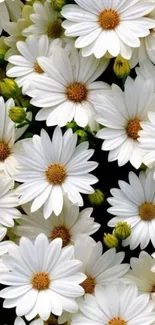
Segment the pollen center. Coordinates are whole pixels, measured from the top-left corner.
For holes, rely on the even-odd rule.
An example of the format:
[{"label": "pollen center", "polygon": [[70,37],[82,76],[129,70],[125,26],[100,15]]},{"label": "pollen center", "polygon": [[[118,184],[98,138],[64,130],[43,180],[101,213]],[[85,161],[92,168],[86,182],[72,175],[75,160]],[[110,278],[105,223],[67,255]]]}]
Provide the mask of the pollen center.
[{"label": "pollen center", "polygon": [[46,175],[46,177],[49,182],[50,183],[55,185],[60,184],[62,184],[64,181],[67,175],[66,170],[64,166],[60,164],[54,164],[49,166],[45,173]]},{"label": "pollen center", "polygon": [[76,82],[72,84],[67,87],[67,89],[66,93],[69,100],[75,102],[81,102],[85,100],[86,100],[87,96],[87,92],[88,92],[85,85],[77,82]]},{"label": "pollen center", "polygon": [[0,141],[0,162],[1,162],[5,161],[6,157],[7,159],[10,154],[10,149],[8,145],[5,141]]},{"label": "pollen center", "polygon": [[102,11],[99,15],[99,20],[98,18],[99,24],[103,29],[109,30],[113,29],[119,24],[120,20],[119,14],[114,10],[110,9],[106,9]]},{"label": "pollen center", "polygon": [[35,274],[33,278],[31,283],[32,283],[33,288],[39,291],[43,290],[48,289],[50,284],[50,280],[48,274],[43,272],[39,272]]},{"label": "pollen center", "polygon": [[37,62],[34,64],[34,68],[35,72],[39,73],[40,74],[44,72]]},{"label": "pollen center", "polygon": [[61,21],[57,20],[55,21],[50,23],[47,27],[47,36],[50,38],[55,39],[60,38],[63,32],[63,29],[61,25]]},{"label": "pollen center", "polygon": [[80,284],[83,288],[85,291],[85,293],[92,294],[94,293],[96,282],[95,284],[95,279],[91,278],[93,277],[88,276],[85,281],[84,281]]},{"label": "pollen center", "polygon": [[63,242],[63,247],[67,246],[70,242],[71,236],[69,230],[64,226],[60,226],[56,227],[52,230],[51,237],[52,240],[56,238],[61,238]]},{"label": "pollen center", "polygon": [[125,325],[128,323],[124,320],[123,320],[119,317],[115,317],[111,319],[108,323],[108,325]]},{"label": "pollen center", "polygon": [[126,127],[126,131],[128,136],[129,137],[135,140],[138,140],[136,139],[140,136],[138,136],[138,133],[141,129],[140,122],[141,121],[137,118],[134,119],[129,121]]},{"label": "pollen center", "polygon": [[146,202],[142,204],[139,208],[139,214],[142,220],[146,221],[150,221],[155,218],[155,205],[151,202]]}]

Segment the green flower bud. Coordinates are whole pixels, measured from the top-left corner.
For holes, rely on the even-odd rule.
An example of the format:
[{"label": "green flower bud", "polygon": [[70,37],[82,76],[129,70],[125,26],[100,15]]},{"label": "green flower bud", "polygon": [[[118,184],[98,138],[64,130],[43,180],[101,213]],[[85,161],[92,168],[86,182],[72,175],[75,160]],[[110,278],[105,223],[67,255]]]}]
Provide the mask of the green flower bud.
[{"label": "green flower bud", "polygon": [[140,167],[140,170],[144,170],[144,172],[147,168],[147,166],[146,165],[142,163]]},{"label": "green flower bud", "polygon": [[60,11],[61,11],[62,7],[66,4],[66,0],[53,0],[54,9]]},{"label": "green flower bud", "polygon": [[20,107],[13,106],[15,107],[10,108],[9,113],[10,114],[8,114],[11,120],[15,123],[20,123],[24,122],[24,121],[26,117],[26,112],[24,108]]},{"label": "green flower bud", "polygon": [[77,125],[75,121],[71,121],[73,122],[68,122],[66,126],[67,129],[71,128],[72,129],[74,130],[72,131],[76,131],[78,126]]},{"label": "green flower bud", "polygon": [[114,232],[114,234],[118,239],[123,240],[127,239],[130,236],[131,232],[131,226],[126,223],[128,222],[118,222],[115,227]]},{"label": "green flower bud", "polygon": [[86,132],[83,130],[77,130],[75,133],[77,134],[79,138],[79,142],[82,143],[80,142],[84,142],[88,140],[88,136],[87,132]]},{"label": "green flower bud", "polygon": [[130,75],[131,68],[128,60],[127,60],[123,58],[120,55],[116,57],[113,68],[115,75],[119,78],[124,78]]},{"label": "green flower bud", "polygon": [[4,77],[3,81],[0,82],[0,94],[5,97],[9,99],[10,97],[15,98],[19,95],[20,91],[20,89],[19,89],[17,84],[16,83],[13,79],[5,78]]},{"label": "green flower bud", "polygon": [[113,248],[113,247],[117,248],[119,244],[119,241],[117,237],[113,234],[104,234],[104,236],[103,240],[105,244],[108,248]]},{"label": "green flower bud", "polygon": [[95,192],[89,195],[88,194],[88,199],[91,205],[94,206],[98,206],[103,204],[104,202],[104,195],[102,191],[98,189],[96,189]]},{"label": "green flower bud", "polygon": [[5,60],[4,57],[5,59],[6,50],[4,49],[0,49],[0,64],[3,64]]}]

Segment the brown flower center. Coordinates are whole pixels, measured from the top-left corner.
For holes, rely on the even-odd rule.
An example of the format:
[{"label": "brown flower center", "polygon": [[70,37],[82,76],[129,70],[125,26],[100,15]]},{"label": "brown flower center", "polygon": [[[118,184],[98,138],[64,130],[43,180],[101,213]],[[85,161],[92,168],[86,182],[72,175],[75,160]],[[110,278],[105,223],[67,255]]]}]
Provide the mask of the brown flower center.
[{"label": "brown flower center", "polygon": [[52,230],[51,237],[52,240],[56,238],[61,238],[63,242],[63,247],[67,246],[70,242],[71,236],[69,230],[64,226],[60,226],[56,227]]},{"label": "brown flower center", "polygon": [[43,290],[48,289],[50,284],[50,280],[48,274],[43,272],[39,272],[35,274],[33,278],[31,283],[32,283],[33,288],[39,291]]},{"label": "brown flower center", "polygon": [[100,13],[98,18],[99,24],[103,29],[109,30],[113,29],[119,24],[120,20],[119,14],[114,10],[110,9],[106,9],[104,10]]},{"label": "brown flower center", "polygon": [[10,153],[10,149],[8,145],[5,141],[0,141],[0,162],[4,162],[7,157],[8,159],[8,155],[9,156],[11,152]]},{"label": "brown flower center", "polygon": [[39,73],[40,74],[44,72],[37,62],[34,64],[34,68],[35,72]]},{"label": "brown flower center", "polygon": [[146,221],[150,221],[155,218],[155,205],[151,202],[146,202],[142,204],[139,208],[139,214],[142,220]]},{"label": "brown flower center", "polygon": [[92,294],[94,293],[96,282],[95,284],[95,279],[91,278],[93,277],[88,276],[85,281],[84,281],[80,284],[83,288],[85,291],[85,293]]},{"label": "brown flower center", "polygon": [[75,102],[81,102],[85,100],[86,100],[87,96],[87,92],[88,92],[85,85],[84,85],[80,83],[76,82],[72,84],[67,87],[66,94],[69,100]]},{"label": "brown flower center", "polygon": [[47,26],[47,36],[50,38],[55,39],[60,38],[63,32],[63,27],[62,29],[61,22],[58,20],[55,21],[51,23]]},{"label": "brown flower center", "polygon": [[49,166],[45,173],[46,173],[46,177],[49,182],[50,183],[55,185],[60,184],[62,184],[64,181],[67,175],[66,170],[64,166],[60,164],[54,164]]},{"label": "brown flower center", "polygon": [[129,121],[126,127],[126,131],[128,136],[129,137],[135,140],[137,140],[138,136],[139,138],[138,132],[142,129],[140,125],[140,120],[137,118],[134,119]]},{"label": "brown flower center", "polygon": [[108,323],[108,325],[125,325],[128,323],[124,320],[123,320],[119,317],[115,317],[111,319]]}]

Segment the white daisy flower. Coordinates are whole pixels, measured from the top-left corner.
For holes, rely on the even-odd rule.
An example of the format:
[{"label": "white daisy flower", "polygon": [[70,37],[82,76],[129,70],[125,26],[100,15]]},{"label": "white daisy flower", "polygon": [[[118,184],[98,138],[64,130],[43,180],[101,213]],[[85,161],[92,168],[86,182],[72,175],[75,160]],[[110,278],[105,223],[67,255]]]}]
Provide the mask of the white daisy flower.
[{"label": "white daisy flower", "polygon": [[136,70],[137,75],[138,75],[142,76],[145,80],[147,79],[151,79],[155,81],[155,68],[154,64],[153,64],[149,61],[151,60],[145,59],[140,63],[140,67],[137,67]]},{"label": "white daisy flower", "polygon": [[[151,60],[154,64],[155,62],[155,29],[153,28],[154,29],[150,29],[150,34],[147,36],[143,38],[141,38],[140,43],[140,47],[135,49],[131,58],[130,63],[131,67],[135,67],[138,63],[140,64],[145,60]],[[155,21],[155,9],[148,14],[147,15],[147,16]],[[141,3],[144,0],[140,0]]]},{"label": "white daisy flower", "polygon": [[75,244],[75,258],[79,260],[83,263],[81,268],[81,272],[85,273],[87,277],[85,281],[80,285],[85,289],[85,294],[89,294],[93,295],[95,291],[96,285],[104,286],[109,283],[118,281],[120,277],[122,277],[129,270],[130,264],[121,264],[126,254],[123,252],[116,253],[116,249],[112,248],[110,249],[102,255],[102,250],[103,250],[101,242],[96,243],[90,236],[82,240],[77,240]]},{"label": "white daisy flower", "polygon": [[5,39],[4,41],[7,46],[10,47],[5,56],[5,60],[8,60],[9,56],[19,54],[16,45],[18,41],[24,41],[25,39],[25,38],[22,34],[23,29],[24,29],[30,25],[32,24],[32,22],[29,17],[32,12],[33,14],[33,10],[32,6],[28,5],[25,5],[22,10],[22,13],[20,18],[15,22],[8,22],[5,27],[5,29],[7,32],[9,36],[5,37]]},{"label": "white daisy flower", "polygon": [[57,216],[53,213],[46,221],[43,215],[42,208],[35,213],[30,212],[30,204],[26,204],[22,206],[23,210],[25,211],[27,215],[23,215],[18,222],[18,226],[17,224],[12,230],[16,235],[20,236],[24,236],[34,240],[40,233],[44,233],[50,240],[57,238],[61,238],[63,242],[63,247],[74,243],[79,237],[83,238],[88,236],[96,232],[100,228],[100,224],[95,222],[93,218],[90,217],[93,211],[93,208],[87,208],[79,212],[79,207],[71,203],[66,197],[64,200],[63,210],[59,216]]},{"label": "white daisy flower", "polygon": [[[145,154],[143,158],[143,163],[150,168],[152,168],[155,164],[155,134],[154,136],[155,128],[155,113],[151,111],[149,112],[148,113],[148,121],[141,123],[142,129],[139,133],[140,137],[138,140],[139,140],[141,147],[141,148],[145,150]],[[155,180],[155,172],[154,170],[153,177]]]},{"label": "white daisy flower", "polygon": [[[40,318],[38,319],[36,319],[29,323],[29,325],[44,325],[44,321]],[[26,325],[25,321],[20,317],[17,317],[15,320],[14,325]]]},{"label": "white daisy flower", "polygon": [[83,205],[83,200],[80,193],[89,194],[94,192],[93,188],[89,185],[95,183],[99,180],[93,175],[88,173],[98,167],[98,163],[93,161],[87,161],[93,155],[94,151],[93,149],[88,149],[88,142],[84,142],[76,147],[77,139],[77,135],[73,133],[71,129],[68,129],[62,137],[62,130],[58,127],[54,130],[52,143],[45,129],[41,131],[41,136],[34,135],[32,141],[23,143],[23,152],[16,156],[18,161],[20,162],[20,168],[16,175],[13,176],[16,181],[25,183],[17,187],[17,193],[21,195],[20,204],[23,204],[33,200],[31,207],[31,212],[35,212],[43,205],[43,213],[45,218],[48,218],[53,211],[58,216],[61,212],[63,207],[64,193],[67,193],[70,201],[81,206]]},{"label": "white daisy flower", "polygon": [[[15,170],[17,166],[17,161],[15,157],[15,153],[19,152],[21,150],[23,141],[22,140],[17,142],[16,142],[21,136],[25,131],[27,129],[28,125],[22,128],[16,128],[16,124],[12,122],[8,115],[9,111],[9,109],[15,106],[14,99],[9,99],[5,104],[3,97],[0,97],[0,171],[2,171],[3,170],[11,175]],[[27,116],[31,119],[32,118],[32,114],[31,114]]]},{"label": "white daisy flower", "polygon": [[[0,276],[4,274],[4,272],[7,272],[8,270],[8,269],[3,261],[2,256],[7,253],[8,253],[9,247],[15,244],[13,243],[15,242],[13,242],[9,240],[4,240],[6,235],[7,235],[7,228],[4,227],[0,225]],[[1,211],[1,207],[0,209]]]},{"label": "white daisy flower", "polygon": [[94,3],[94,0],[89,0],[85,1],[81,0],[74,0],[78,5],[68,5],[63,7],[61,13],[67,20],[62,23],[62,25],[66,30],[65,35],[71,37],[78,37],[75,43],[75,47],[82,48],[82,55],[87,56],[94,54],[96,58],[100,58],[105,55],[107,51],[114,57],[120,54],[120,55],[126,59],[130,59],[132,54],[132,49],[140,46],[140,37],[144,37],[150,34],[149,28],[155,28],[155,21],[145,16],[153,10],[155,6],[154,2],[148,0],[141,3],[137,0],[127,1],[129,0],[110,0],[112,1],[102,0]]},{"label": "white daisy flower", "polygon": [[153,80],[145,80],[139,75],[134,81],[129,76],[125,83],[125,87],[124,92],[115,84],[112,85],[112,92],[111,96],[104,96],[97,107],[97,114],[96,120],[105,127],[99,131],[96,136],[104,140],[102,147],[102,150],[109,151],[108,161],[113,161],[118,160],[118,165],[121,166],[125,164],[129,161],[135,168],[139,168],[142,162],[143,156],[146,153],[140,147],[138,140],[138,133],[141,129],[141,122],[147,120],[147,114],[149,110],[155,111],[155,99],[154,94],[155,88]]},{"label": "white daisy flower", "polygon": [[34,13],[30,14],[30,18],[33,24],[23,30],[22,33],[26,37],[30,35],[47,35],[47,36],[50,40],[61,39],[65,43],[69,42],[71,40],[70,39],[64,36],[64,30],[61,24],[62,23],[61,16],[59,12],[54,10],[52,5],[48,0],[43,3],[38,2],[40,1],[35,1],[33,5],[33,9]]},{"label": "white daisy flower", "polygon": [[31,88],[31,83],[30,81],[35,77],[41,76],[40,75],[44,72],[38,63],[38,58],[41,56],[50,57],[52,54],[53,43],[51,43],[46,35],[44,35],[39,38],[34,36],[30,36],[24,41],[26,42],[21,41],[17,42],[16,46],[20,54],[21,55],[17,55],[9,56],[8,60],[11,64],[15,65],[14,66],[8,69],[6,75],[12,78],[16,78],[15,80],[20,88],[21,88],[28,79],[28,81]]},{"label": "white daisy flower", "polygon": [[109,93],[110,86],[105,82],[99,81],[93,82],[104,72],[110,60],[98,60],[93,56],[87,58],[83,58],[80,52],[70,45],[67,49],[64,49],[59,46],[54,46],[53,55],[50,59],[46,58],[41,58],[37,60],[41,68],[45,71],[47,76],[42,76],[33,80],[34,89],[28,85],[25,91],[29,96],[33,97],[31,103],[36,106],[44,108],[39,111],[36,117],[36,120],[46,120],[47,126],[59,125],[61,127],[65,126],[66,124],[74,119],[79,126],[84,127],[88,124],[93,128],[97,127],[94,120],[97,94],[107,92]]},{"label": "white daisy flower", "polygon": [[151,299],[155,300],[155,278],[154,274],[151,270],[155,263],[153,258],[146,252],[145,251],[141,251],[139,255],[139,258],[133,257],[130,260],[131,269],[128,272],[124,277],[125,280],[129,283],[135,283],[137,286],[139,293],[144,294],[142,293],[147,293],[149,294]]},{"label": "white daisy flower", "polygon": [[62,249],[62,240],[58,238],[49,243],[47,238],[44,234],[40,234],[36,239],[34,245],[27,237],[22,237],[20,241],[19,246],[15,245],[9,249],[10,255],[8,256],[3,256],[4,262],[10,271],[5,273],[1,278],[1,283],[10,286],[0,291],[0,297],[5,299],[3,306],[6,308],[16,307],[16,312],[17,316],[25,316],[26,320],[31,320],[38,314],[43,320],[47,320],[50,316],[51,312],[56,315],[61,315],[63,310],[73,313],[77,312],[78,308],[77,302],[75,300],[77,297],[82,296],[84,292],[83,288],[78,284],[86,278],[84,274],[79,272],[81,262],[73,258],[74,252],[74,247],[71,245]]},{"label": "white daisy flower", "polygon": [[[19,199],[15,190],[13,190],[13,186],[14,184],[13,180],[9,177],[3,172],[0,172],[0,228],[1,226],[8,227],[13,227],[14,225],[14,219],[20,218],[21,214],[17,208],[15,207],[19,206]],[[2,229],[1,230],[1,240],[6,233],[6,230]]]},{"label": "white daisy flower", "polygon": [[97,285],[95,296],[87,295],[84,300],[80,307],[80,312],[75,315],[72,320],[72,325],[79,325],[83,324],[92,325],[100,325],[104,324],[113,325],[147,325],[152,324],[155,320],[155,312],[153,312],[154,304],[149,301],[149,295],[146,294],[138,296],[138,291],[136,285],[132,285],[128,286],[122,283],[116,284],[108,284],[106,288],[103,288]]},{"label": "white daisy flower", "polygon": [[23,3],[19,0],[0,0],[0,33],[1,35],[3,28],[5,31],[5,27],[7,23],[8,23],[10,19],[14,21],[16,21],[21,15],[21,10],[23,6]]},{"label": "white daisy flower", "polygon": [[147,246],[150,240],[155,248],[155,182],[153,179],[153,170],[150,170],[146,172],[141,171],[138,177],[135,173],[131,172],[129,174],[129,181],[130,185],[123,181],[118,181],[120,189],[111,189],[111,194],[114,195],[106,200],[113,206],[108,208],[108,212],[114,215],[118,215],[108,222],[108,226],[113,227],[120,221],[126,221],[130,225],[132,229],[130,237],[123,241],[123,246],[127,246],[129,243],[131,249],[135,249],[140,243],[140,248],[143,249]]}]

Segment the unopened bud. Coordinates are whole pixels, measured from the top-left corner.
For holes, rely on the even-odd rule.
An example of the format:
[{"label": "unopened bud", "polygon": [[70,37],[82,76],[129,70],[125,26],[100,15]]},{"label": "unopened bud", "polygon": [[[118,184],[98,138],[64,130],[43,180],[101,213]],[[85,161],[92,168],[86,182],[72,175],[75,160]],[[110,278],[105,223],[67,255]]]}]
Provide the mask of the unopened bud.
[{"label": "unopened bud", "polygon": [[98,206],[103,204],[104,202],[104,195],[102,191],[98,189],[96,189],[94,193],[88,195],[88,199],[89,201],[92,206]]},{"label": "unopened bud", "polygon": [[115,75],[119,78],[124,78],[130,75],[131,68],[130,65],[129,61],[123,58],[120,55],[116,57],[113,68]]},{"label": "unopened bud", "polygon": [[8,99],[11,98],[15,98],[19,95],[20,91],[20,89],[19,89],[17,84],[16,83],[13,79],[5,78],[4,77],[3,81],[0,82],[0,94]]},{"label": "unopened bud", "polygon": [[26,112],[24,108],[23,107],[19,107],[13,106],[15,107],[10,108],[9,113],[10,114],[8,114],[11,120],[15,123],[20,123],[24,122],[24,121],[26,117]]},{"label": "unopened bud", "polygon": [[118,222],[115,227],[114,232],[114,234],[118,239],[123,240],[127,239],[130,236],[131,232],[131,226],[126,223],[128,222]]},{"label": "unopened bud", "polygon": [[117,248],[119,244],[119,241],[117,237],[113,234],[104,234],[104,236],[103,240],[105,244],[108,248],[113,248],[113,247]]}]

